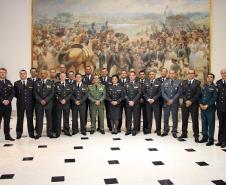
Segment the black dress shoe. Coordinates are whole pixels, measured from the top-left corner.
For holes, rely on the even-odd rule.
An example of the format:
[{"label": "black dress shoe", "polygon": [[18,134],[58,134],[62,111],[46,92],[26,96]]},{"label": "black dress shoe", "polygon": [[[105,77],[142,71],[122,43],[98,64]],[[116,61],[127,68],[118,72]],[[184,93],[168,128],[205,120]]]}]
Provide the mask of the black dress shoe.
[{"label": "black dress shoe", "polygon": [[128,130],[125,134],[126,136],[131,134],[130,130],[129,132]]},{"label": "black dress shoe", "polygon": [[96,131],[92,130],[91,129],[90,134],[94,134],[95,132]]},{"label": "black dress shoe", "polygon": [[17,135],[16,139],[21,139],[22,135]]},{"label": "black dress shoe", "polygon": [[206,143],[206,146],[210,146],[214,144],[214,141],[210,141]]},{"label": "black dress shoe", "polygon": [[175,138],[177,138],[177,134],[176,133],[172,133],[172,136]]},{"label": "black dress shoe", "polygon": [[165,132],[160,136],[164,137],[168,135],[168,134],[169,133]]},{"label": "black dress shoe", "polygon": [[199,138],[197,137],[195,137],[195,142],[198,143],[199,143]]},{"label": "black dress shoe", "polygon": [[205,143],[209,141],[205,138],[203,138],[198,142],[203,143]]},{"label": "black dress shoe", "polygon": [[86,132],[84,131],[81,132],[82,135],[86,135]]},{"label": "black dress shoe", "polygon": [[99,127],[95,130],[100,131],[100,128]]},{"label": "black dress shoe", "polygon": [[225,148],[226,147],[226,143],[222,143],[221,148]]},{"label": "black dress shoe", "polygon": [[121,133],[121,130],[117,130],[118,133]]},{"label": "black dress shoe", "polygon": [[157,129],[156,131],[155,129],[154,133],[158,133]]},{"label": "black dress shoe", "polygon": [[78,131],[74,131],[73,130],[72,135],[74,135],[78,134]]},{"label": "black dress shoe", "polygon": [[158,134],[156,135],[161,136],[161,132],[160,131],[156,133]]},{"label": "black dress shoe", "polygon": [[136,136],[137,132],[135,131],[133,131],[132,134],[132,136]]},{"label": "black dress shoe", "polygon": [[220,142],[216,143],[216,146],[221,146],[222,144],[223,143]]},{"label": "black dress shoe", "polygon": [[11,137],[12,136],[7,136],[6,135],[5,140],[14,141],[16,140]]},{"label": "black dress shoe", "polygon": [[105,134],[105,131],[104,130],[100,130],[101,135],[102,134]]},{"label": "black dress shoe", "polygon": [[65,135],[69,136],[73,136],[68,132],[66,132]]},{"label": "black dress shoe", "polygon": [[35,139],[38,139],[42,136],[37,135],[36,134]]},{"label": "black dress shoe", "polygon": [[56,138],[56,136],[52,134],[52,135],[47,136],[50,138]]},{"label": "black dress shoe", "polygon": [[183,134],[180,136],[179,135],[179,139],[187,138],[187,135]]},{"label": "black dress shoe", "polygon": [[29,137],[34,139],[36,137],[33,135],[29,135]]}]

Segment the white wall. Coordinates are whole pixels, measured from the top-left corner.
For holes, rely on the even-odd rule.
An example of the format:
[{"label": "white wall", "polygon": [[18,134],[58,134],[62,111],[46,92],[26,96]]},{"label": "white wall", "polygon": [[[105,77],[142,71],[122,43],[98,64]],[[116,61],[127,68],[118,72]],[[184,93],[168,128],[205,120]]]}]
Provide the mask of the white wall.
[{"label": "white wall", "polygon": [[[0,66],[8,69],[8,78],[14,82],[18,77],[18,72],[20,69],[24,69],[28,70],[30,68],[31,60],[31,0],[1,0],[0,3]],[[219,72],[221,68],[226,67],[226,11],[224,10],[226,6],[226,0],[212,0],[212,39],[212,58],[211,71],[216,74],[217,78],[221,78]]]},{"label": "white wall", "polygon": [[211,71],[215,74],[217,78],[220,78],[220,69],[225,68],[226,68],[226,10],[225,12],[226,4],[226,0],[212,0],[212,46],[211,61],[212,59],[211,67]]},{"label": "white wall", "polygon": [[31,0],[1,0],[0,3],[0,66],[8,69],[8,78],[14,82],[18,78],[18,71],[21,69],[29,69],[31,62]]}]

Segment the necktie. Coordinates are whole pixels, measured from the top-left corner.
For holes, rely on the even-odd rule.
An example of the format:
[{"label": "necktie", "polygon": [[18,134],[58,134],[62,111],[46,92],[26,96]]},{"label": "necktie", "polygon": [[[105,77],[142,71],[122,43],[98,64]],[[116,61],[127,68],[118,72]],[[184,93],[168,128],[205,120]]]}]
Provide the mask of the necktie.
[{"label": "necktie", "polygon": [[191,85],[191,80],[189,80],[189,84],[188,82],[189,88]]},{"label": "necktie", "polygon": [[171,87],[173,84],[173,80],[171,80]]},{"label": "necktie", "polygon": [[23,86],[25,89],[25,81],[23,81]]},{"label": "necktie", "polygon": [[78,89],[80,87],[78,83],[77,86]]},{"label": "necktie", "polygon": [[151,86],[153,86],[153,80],[151,80]]},{"label": "necktie", "polygon": [[45,83],[44,80],[42,80],[42,84],[44,87]]},{"label": "necktie", "polygon": [[34,77],[33,80],[32,78],[33,82],[35,81]]},{"label": "necktie", "polygon": [[223,86],[226,86],[226,80],[223,80]]},{"label": "necktie", "polygon": [[162,78],[162,82],[164,82],[164,78]]},{"label": "necktie", "polygon": [[98,89],[97,85],[95,85],[96,87],[96,91]]}]

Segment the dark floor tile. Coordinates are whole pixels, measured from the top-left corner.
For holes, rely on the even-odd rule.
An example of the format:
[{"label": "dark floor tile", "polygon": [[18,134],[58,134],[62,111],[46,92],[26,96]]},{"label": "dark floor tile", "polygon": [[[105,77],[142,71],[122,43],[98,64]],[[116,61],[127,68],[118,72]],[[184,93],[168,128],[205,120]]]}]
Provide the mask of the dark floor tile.
[{"label": "dark floor tile", "polygon": [[119,150],[121,149],[118,147],[111,147],[111,149],[112,151]]},{"label": "dark floor tile", "polygon": [[169,179],[165,179],[163,180],[158,180],[158,182],[162,185],[173,185],[173,184]]},{"label": "dark floor tile", "polygon": [[110,160],[108,161],[109,165],[115,164],[119,164],[119,161],[117,160]]},{"label": "dark floor tile", "polygon": [[81,137],[81,140],[88,140],[90,138],[88,137]]},{"label": "dark floor tile", "polygon": [[225,183],[223,180],[213,180],[212,182],[216,185],[226,185],[226,181]]},{"label": "dark floor tile", "polygon": [[199,161],[201,162],[195,162],[200,166],[209,166],[209,164],[203,161]]},{"label": "dark floor tile", "polygon": [[24,157],[22,161],[32,161],[33,159],[33,157]]},{"label": "dark floor tile", "polygon": [[9,147],[13,146],[13,144],[4,144],[3,147]]},{"label": "dark floor tile", "polygon": [[83,146],[74,146],[74,149],[83,149]]},{"label": "dark floor tile", "polygon": [[105,184],[118,184],[118,180],[115,178],[111,178],[107,179],[104,179]]},{"label": "dark floor tile", "polygon": [[15,174],[2,174],[0,178],[1,179],[13,179],[14,175]]},{"label": "dark floor tile", "polygon": [[182,138],[178,138],[178,141],[182,142],[186,141],[186,140]]},{"label": "dark floor tile", "polygon": [[161,161],[153,161],[152,163],[156,166],[163,165],[165,164]]},{"label": "dark floor tile", "polygon": [[47,148],[47,145],[39,145],[38,148]]},{"label": "dark floor tile", "polygon": [[65,163],[75,163],[75,159],[65,159],[65,161],[64,159]]},{"label": "dark floor tile", "polygon": [[113,138],[114,141],[119,140],[121,140],[121,138]]},{"label": "dark floor tile", "polygon": [[184,149],[188,152],[194,152],[197,151],[191,148],[189,149]]},{"label": "dark floor tile", "polygon": [[148,148],[149,151],[158,151],[158,149],[156,148]]},{"label": "dark floor tile", "polygon": [[61,182],[65,180],[65,177],[63,176],[55,176],[51,178],[51,182]]},{"label": "dark floor tile", "polygon": [[153,141],[153,139],[151,138],[147,138],[144,140],[149,141]]}]

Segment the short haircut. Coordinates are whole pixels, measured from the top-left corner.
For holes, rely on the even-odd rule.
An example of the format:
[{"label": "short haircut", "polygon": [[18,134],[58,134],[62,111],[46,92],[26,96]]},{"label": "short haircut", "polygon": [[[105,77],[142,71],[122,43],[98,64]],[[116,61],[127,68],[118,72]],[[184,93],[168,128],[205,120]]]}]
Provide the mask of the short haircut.
[{"label": "short haircut", "polygon": [[208,73],[207,77],[208,76],[210,75],[214,78],[212,79],[215,79],[215,75],[212,73]]},{"label": "short haircut", "polygon": [[161,71],[166,70],[168,73],[168,69],[164,67],[164,68],[161,69]]},{"label": "short haircut", "polygon": [[68,74],[71,73],[75,74],[74,73],[74,71],[69,71]]},{"label": "short haircut", "polygon": [[131,71],[129,72],[130,74],[133,73],[136,75],[136,72],[135,71]]},{"label": "short haircut", "polygon": [[0,70],[2,70],[6,72],[7,72],[7,69],[2,67],[1,66]]},{"label": "short haircut", "polygon": [[119,76],[117,75],[112,75],[112,80],[115,76],[119,82]]},{"label": "short haircut", "polygon": [[23,69],[18,72],[23,72],[27,73],[28,72],[24,69]]},{"label": "short haircut", "polygon": [[79,76],[78,75],[82,77],[82,74],[80,73],[76,73],[75,76]]},{"label": "short haircut", "polygon": [[139,70],[139,75],[141,73],[145,73],[144,69],[143,71],[142,69],[140,72]]},{"label": "short haircut", "polygon": [[152,72],[157,73],[157,70],[155,69],[151,69],[149,72],[149,74]]},{"label": "short haircut", "polygon": [[35,70],[37,73],[37,68],[32,67],[30,70],[30,71]]}]

